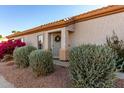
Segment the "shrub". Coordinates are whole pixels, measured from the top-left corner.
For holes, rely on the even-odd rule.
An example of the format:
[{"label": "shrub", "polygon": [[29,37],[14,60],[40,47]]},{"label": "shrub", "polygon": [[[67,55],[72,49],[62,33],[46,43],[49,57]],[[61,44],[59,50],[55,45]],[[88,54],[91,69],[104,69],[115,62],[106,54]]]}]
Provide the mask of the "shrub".
[{"label": "shrub", "polygon": [[107,43],[108,46],[113,49],[113,51],[117,53],[118,54],[118,58],[116,60],[116,67],[118,71],[124,72],[124,43],[121,39],[120,41],[118,37],[115,33],[114,31],[113,34],[111,37],[107,37],[106,39]]},{"label": "shrub", "polygon": [[38,49],[40,50],[36,50],[31,53],[29,57],[30,61],[30,65],[35,76],[46,75],[54,71],[53,63],[52,54],[50,51],[45,51]]},{"label": "shrub", "polygon": [[5,55],[1,61],[1,62],[5,62],[12,61],[13,60],[13,56],[9,54],[8,54],[6,55]]},{"label": "shrub", "polygon": [[69,56],[70,60],[70,72],[72,81],[72,85],[75,87],[82,87],[89,88],[87,87],[94,88],[98,88],[109,87],[113,87],[114,78],[115,64],[117,55],[113,52],[111,48],[104,46],[88,45],[81,45],[81,46],[73,48],[70,52]]},{"label": "shrub", "polygon": [[24,46],[27,45],[23,42],[20,41],[22,40],[8,40],[8,41],[0,43],[0,56],[1,60],[6,54],[8,54],[12,55],[15,48],[18,47]]},{"label": "shrub", "polygon": [[29,57],[28,57],[30,53],[34,50],[36,50],[36,48],[32,46],[23,46],[25,47],[16,48],[14,51],[13,55],[15,63],[18,67],[20,67],[24,68],[29,66]]}]

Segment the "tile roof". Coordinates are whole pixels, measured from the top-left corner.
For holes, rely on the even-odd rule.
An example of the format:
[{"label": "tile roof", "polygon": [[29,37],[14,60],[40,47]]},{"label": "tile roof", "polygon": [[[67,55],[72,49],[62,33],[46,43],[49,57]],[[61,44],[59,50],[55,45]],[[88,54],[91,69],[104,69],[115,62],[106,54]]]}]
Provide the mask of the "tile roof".
[{"label": "tile roof", "polygon": [[5,37],[10,38],[11,38],[25,35],[30,34],[36,33],[37,32],[50,30],[59,28],[63,27],[79,22],[88,20],[104,16],[113,14],[117,13],[124,12],[124,5],[112,5],[110,6],[109,6],[101,8],[94,10],[81,14],[67,18],[60,20],[45,24],[39,26],[31,29],[26,30],[22,32],[12,34],[8,36]]}]

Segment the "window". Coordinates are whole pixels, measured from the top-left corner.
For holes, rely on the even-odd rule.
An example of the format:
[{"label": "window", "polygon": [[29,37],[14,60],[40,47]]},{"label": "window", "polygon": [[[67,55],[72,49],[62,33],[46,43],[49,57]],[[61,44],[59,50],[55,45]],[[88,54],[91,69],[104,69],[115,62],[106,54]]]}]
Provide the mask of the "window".
[{"label": "window", "polygon": [[37,35],[38,45],[38,49],[43,49],[43,35],[39,35],[38,37]]},{"label": "window", "polygon": [[22,40],[20,41],[25,42],[25,39],[23,38],[20,39]]}]

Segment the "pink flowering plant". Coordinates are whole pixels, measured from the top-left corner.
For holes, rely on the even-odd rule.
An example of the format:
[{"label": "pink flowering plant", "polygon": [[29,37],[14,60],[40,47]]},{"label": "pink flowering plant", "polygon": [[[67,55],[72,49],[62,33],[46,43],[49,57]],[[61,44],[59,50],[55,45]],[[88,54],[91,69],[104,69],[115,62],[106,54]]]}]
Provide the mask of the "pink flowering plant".
[{"label": "pink flowering plant", "polygon": [[16,40],[9,40],[5,42],[0,43],[0,59],[1,59],[5,56],[3,55],[9,54],[13,54],[14,49],[17,47],[21,47],[26,45],[24,41],[23,43],[20,39]]}]

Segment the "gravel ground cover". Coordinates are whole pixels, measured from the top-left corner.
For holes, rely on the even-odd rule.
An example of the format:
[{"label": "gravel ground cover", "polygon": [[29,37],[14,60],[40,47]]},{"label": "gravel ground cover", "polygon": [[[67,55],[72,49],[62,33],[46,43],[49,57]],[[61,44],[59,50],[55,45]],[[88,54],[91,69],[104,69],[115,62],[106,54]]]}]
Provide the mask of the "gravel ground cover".
[{"label": "gravel ground cover", "polygon": [[[14,65],[8,65],[8,63],[3,62],[5,63],[0,63],[0,74],[9,82],[15,85],[14,86],[14,87],[25,88],[68,88],[70,83],[70,81],[68,67],[64,67],[58,66],[55,65],[55,72],[47,76],[34,77],[30,67],[29,68],[21,69],[16,68],[16,66]],[[117,79],[115,83],[115,86],[118,88],[124,88],[124,79]]]},{"label": "gravel ground cover", "polygon": [[117,89],[118,88],[124,88],[124,79],[117,79],[115,83]]},{"label": "gravel ground cover", "polygon": [[0,74],[4,76],[4,78],[13,84],[14,84],[15,87],[26,88],[63,88],[68,87],[68,85],[70,82],[69,77],[68,68],[63,67],[59,66],[55,66],[55,72],[47,76],[41,76],[37,78],[33,76],[32,71],[31,73],[31,68],[20,69],[16,68],[16,66],[15,65],[11,65],[11,66],[6,65],[6,63],[0,63]]}]

